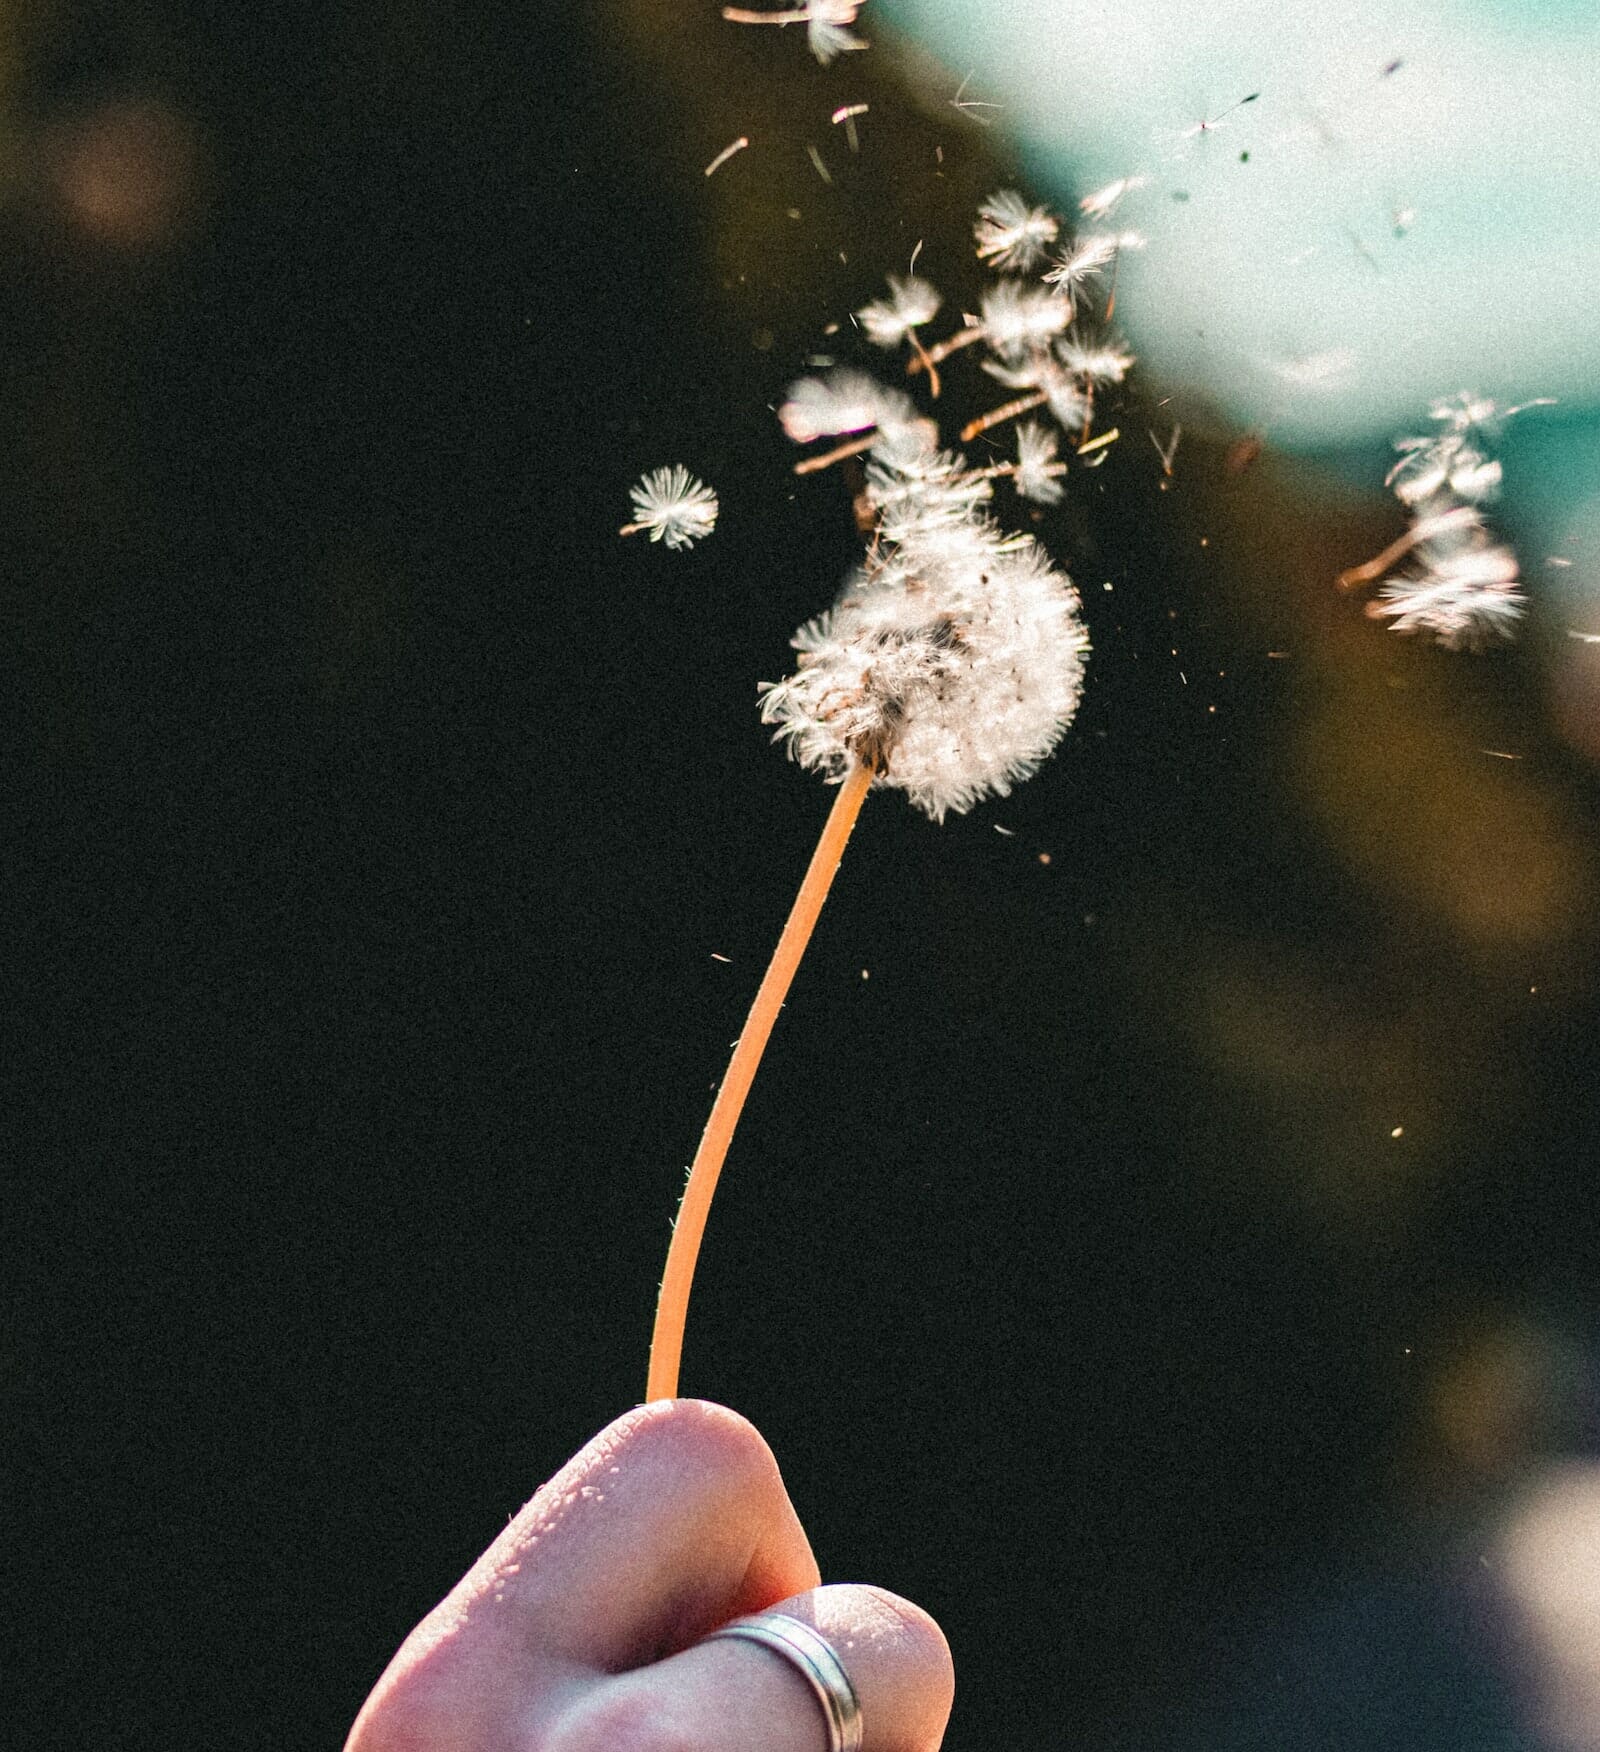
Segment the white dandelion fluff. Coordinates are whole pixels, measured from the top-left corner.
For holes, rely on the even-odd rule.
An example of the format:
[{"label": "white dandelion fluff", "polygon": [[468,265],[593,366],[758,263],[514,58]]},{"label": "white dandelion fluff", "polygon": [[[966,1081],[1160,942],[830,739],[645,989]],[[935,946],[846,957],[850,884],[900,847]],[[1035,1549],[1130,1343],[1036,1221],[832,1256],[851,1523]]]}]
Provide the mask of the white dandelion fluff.
[{"label": "white dandelion fluff", "polygon": [[719,509],[717,494],[680,464],[647,472],[630,491],[635,520],[621,529],[623,535],[647,532],[652,541],[663,541],[668,548],[682,550],[713,532]]},{"label": "white dandelion fluff", "polygon": [[1490,535],[1476,506],[1454,502],[1441,493],[1427,516],[1414,519],[1406,537],[1393,546],[1410,550],[1412,569],[1385,579],[1367,613],[1388,621],[1395,632],[1426,632],[1447,649],[1476,649],[1513,635],[1526,606],[1515,553]]},{"label": "white dandelion fluff", "polygon": [[1081,199],[1079,203],[1079,210],[1089,218],[1102,218],[1110,214],[1126,195],[1148,185],[1149,177],[1143,174],[1132,174],[1118,179]]},{"label": "white dandelion fluff", "polygon": [[762,688],[762,715],[798,761],[836,781],[862,763],[874,769],[877,784],[898,788],[936,821],[1010,788],[1034,772],[1058,742],[1077,710],[1088,644],[1074,588],[1029,538],[1005,535],[980,509],[989,484],[949,453],[921,454],[908,469],[890,446],[875,452],[866,495],[880,517],[873,555],[849,579],[833,609],[800,629],[793,642],[801,657],[793,676]]},{"label": "white dandelion fluff", "polygon": [[1054,504],[1061,500],[1064,491],[1058,478],[1066,466],[1057,461],[1058,441],[1056,433],[1036,421],[1026,421],[1016,429],[1018,457],[1012,477],[1015,490],[1021,496],[1040,504]]},{"label": "white dandelion fluff", "polygon": [[1073,306],[1070,300],[1017,279],[1004,279],[984,291],[981,302],[981,327],[988,346],[1005,361],[1014,362],[1031,349],[1039,348],[1064,331],[1073,319]]},{"label": "white dandelion fluff", "polygon": [[855,22],[862,0],[811,0],[807,24],[808,46],[820,64],[829,65],[840,53],[863,50],[869,47],[866,41],[854,35],[849,28]]},{"label": "white dandelion fluff", "polygon": [[1429,414],[1443,429],[1431,433],[1402,437],[1394,442],[1400,456],[1385,481],[1406,505],[1418,505],[1444,490],[1472,503],[1485,503],[1497,496],[1502,474],[1500,463],[1488,457],[1487,444],[1497,435],[1505,415],[1491,399],[1465,393],[1433,403]]},{"label": "white dandelion fluff", "polygon": [[1121,383],[1134,362],[1134,356],[1112,340],[1094,337],[1074,329],[1062,335],[1056,343],[1054,350],[1057,358],[1068,371],[1087,382],[1099,385]]},{"label": "white dandelion fluff", "polygon": [[1044,276],[1046,284],[1055,287],[1064,298],[1070,298],[1104,272],[1115,260],[1120,250],[1128,245],[1125,236],[1101,233],[1085,233],[1053,258],[1055,266]]},{"label": "white dandelion fluff", "polygon": [[802,378],[791,384],[777,413],[786,435],[795,443],[807,443],[821,437],[868,431],[875,427],[893,429],[909,426],[917,420],[913,405],[904,393],[888,388],[865,373],[840,366],[821,376]]},{"label": "white dandelion fluff", "polygon": [[1380,587],[1379,598],[1368,606],[1370,615],[1388,620],[1393,630],[1404,633],[1427,632],[1445,649],[1479,649],[1496,641],[1513,638],[1526,607],[1526,597],[1520,592],[1518,563],[1510,548],[1486,539],[1452,554],[1425,553],[1421,571],[1391,579]]},{"label": "white dandelion fluff", "polygon": [[[1502,469],[1487,448],[1505,420],[1521,408],[1502,409],[1490,399],[1465,392],[1433,403],[1429,414],[1440,430],[1396,440],[1399,458],[1385,479],[1410,514],[1406,532],[1373,559],[1340,575],[1339,584],[1346,588],[1380,582],[1377,597],[1366,611],[1401,633],[1427,633],[1448,649],[1475,649],[1513,636],[1526,608],[1515,553],[1488,531],[1482,507],[1498,495]],[[1389,569],[1404,558],[1404,571]]]},{"label": "white dandelion fluff", "polygon": [[914,276],[901,277],[888,275],[889,296],[886,300],[873,301],[856,312],[856,318],[872,344],[885,348],[897,346],[911,336],[916,328],[931,320],[941,306],[941,296],[931,284]]},{"label": "white dandelion fluff", "polygon": [[1030,206],[1017,191],[1006,189],[995,193],[982,204],[974,230],[977,256],[997,270],[1027,272],[1040,261],[1059,233],[1059,220],[1045,208]]},{"label": "white dandelion fluff", "polygon": [[1021,413],[1042,404],[1062,427],[1070,431],[1080,428],[1092,411],[1092,404],[1082,381],[1060,363],[1053,352],[1041,351],[1031,355],[1019,366],[1007,367],[989,359],[983,362],[983,370],[1005,386],[1033,393],[984,418],[980,430],[1012,414]]},{"label": "white dandelion fluff", "polygon": [[865,0],[805,0],[804,4],[792,9],[768,12],[730,6],[723,7],[722,15],[725,20],[749,24],[786,25],[799,22],[806,24],[808,48],[821,64],[828,65],[841,53],[866,49],[869,45],[850,31]]}]

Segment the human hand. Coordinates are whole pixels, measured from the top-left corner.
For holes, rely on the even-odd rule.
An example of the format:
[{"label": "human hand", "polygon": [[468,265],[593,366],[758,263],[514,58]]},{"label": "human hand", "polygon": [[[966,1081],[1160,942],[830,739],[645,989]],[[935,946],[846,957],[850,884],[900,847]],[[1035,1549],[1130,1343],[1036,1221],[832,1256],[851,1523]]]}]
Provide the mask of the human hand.
[{"label": "human hand", "polygon": [[822,1709],[797,1666],[749,1639],[704,1638],[731,1619],[775,1607],[818,1630],[838,1655],[858,1699],[864,1732],[861,1752],[932,1752],[940,1743],[954,1690],[949,1651],[937,1624],[920,1609],[881,1589],[858,1585],[825,1586],[770,1449],[748,1421],[702,1400],[672,1400],[636,1408],[603,1430],[538,1491],[445,1599],[412,1631],[366,1701],[346,1743],[346,1752],[820,1752],[829,1742]]}]

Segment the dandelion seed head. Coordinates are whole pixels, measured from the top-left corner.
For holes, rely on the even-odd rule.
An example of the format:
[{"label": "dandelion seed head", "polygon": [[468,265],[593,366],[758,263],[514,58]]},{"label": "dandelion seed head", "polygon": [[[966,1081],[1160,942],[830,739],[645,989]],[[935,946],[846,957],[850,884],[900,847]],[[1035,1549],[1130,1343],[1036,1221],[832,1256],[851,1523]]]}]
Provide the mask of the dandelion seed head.
[{"label": "dandelion seed head", "polygon": [[743,24],[767,24],[781,27],[802,21],[806,23],[808,48],[822,65],[829,65],[842,52],[866,49],[869,45],[850,31],[864,0],[800,0],[799,4],[789,9],[758,11],[738,6],[723,6],[723,18]]},{"label": "dandelion seed head", "polygon": [[1502,477],[1501,463],[1490,458],[1485,447],[1497,435],[1506,415],[1491,399],[1465,392],[1433,402],[1429,417],[1445,428],[1439,432],[1402,437],[1394,442],[1400,456],[1386,478],[1386,483],[1407,506],[1419,506],[1444,491],[1476,505],[1492,501],[1498,494]]},{"label": "dandelion seed head", "polygon": [[1480,433],[1489,438],[1497,436],[1505,415],[1494,400],[1469,391],[1463,391],[1449,397],[1439,398],[1430,404],[1429,417],[1445,426],[1449,432],[1457,434]]},{"label": "dandelion seed head", "polygon": [[1031,207],[1016,190],[999,190],[982,204],[974,230],[978,256],[998,271],[1028,272],[1040,261],[1059,233],[1059,220],[1044,207]]},{"label": "dandelion seed head", "polygon": [[1376,618],[1387,619],[1395,632],[1431,634],[1443,648],[1473,650],[1513,637],[1526,608],[1526,597],[1516,588],[1519,567],[1508,548],[1491,544],[1477,553],[1386,581],[1368,610]]},{"label": "dandelion seed head", "polygon": [[800,763],[837,780],[859,759],[874,763],[879,784],[898,788],[935,820],[964,811],[987,795],[1003,795],[1047,758],[1077,711],[1088,644],[1076,591],[1030,538],[1006,536],[981,509],[990,482],[972,478],[960,456],[923,449],[898,466],[905,447],[893,437],[873,452],[867,493],[880,519],[873,557],[850,576],[834,608],[794,635],[800,661],[789,679],[762,687],[762,716]]},{"label": "dandelion seed head", "polygon": [[819,63],[825,66],[830,65],[841,53],[866,49],[870,45],[842,25],[814,16],[808,24],[808,46]]},{"label": "dandelion seed head", "polygon": [[1405,571],[1385,578],[1367,612],[1402,633],[1426,632],[1449,649],[1474,649],[1513,636],[1526,608],[1515,553],[1491,534],[1482,508],[1498,495],[1502,478],[1501,464],[1486,449],[1509,417],[1535,402],[1504,409],[1490,398],[1466,391],[1432,402],[1429,413],[1438,430],[1395,440],[1399,456],[1385,480],[1411,514],[1407,534],[1350,577],[1364,582],[1402,551],[1410,555]]},{"label": "dandelion seed head", "polygon": [[654,541],[662,541],[669,549],[682,550],[713,532],[719,509],[717,494],[680,464],[647,472],[630,491],[636,525]]}]

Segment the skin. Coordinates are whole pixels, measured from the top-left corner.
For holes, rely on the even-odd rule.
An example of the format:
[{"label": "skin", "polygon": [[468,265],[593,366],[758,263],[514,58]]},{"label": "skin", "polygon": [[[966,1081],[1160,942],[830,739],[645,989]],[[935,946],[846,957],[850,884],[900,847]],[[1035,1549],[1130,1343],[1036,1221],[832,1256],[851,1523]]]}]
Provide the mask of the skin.
[{"label": "skin", "polygon": [[369,1696],[347,1740],[346,1752],[759,1752],[825,1752],[822,1711],[800,1674],[784,1659],[748,1641],[699,1639],[733,1617],[778,1606],[824,1633],[845,1664],[862,1706],[865,1752],[932,1752],[941,1742],[953,1695],[952,1661],[943,1635],[927,1613],[891,1593],[865,1585],[820,1586],[819,1570],[770,1450],[753,1426],[730,1410],[702,1401],[672,1399],[637,1408],[607,1427],[541,1488],[443,1601],[410,1634]]}]

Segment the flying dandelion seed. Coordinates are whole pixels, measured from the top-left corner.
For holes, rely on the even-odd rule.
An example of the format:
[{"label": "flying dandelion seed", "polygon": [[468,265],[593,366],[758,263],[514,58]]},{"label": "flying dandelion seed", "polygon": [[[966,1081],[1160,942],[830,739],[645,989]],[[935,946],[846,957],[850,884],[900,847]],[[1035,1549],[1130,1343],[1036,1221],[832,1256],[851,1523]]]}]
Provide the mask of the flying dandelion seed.
[{"label": "flying dandelion seed", "polygon": [[[1439,430],[1396,440],[1399,458],[1385,480],[1410,514],[1407,531],[1373,559],[1340,575],[1339,585],[1347,589],[1383,580],[1366,612],[1402,633],[1426,632],[1446,649],[1477,649],[1514,636],[1526,607],[1515,553],[1488,532],[1482,508],[1499,494],[1502,467],[1486,448],[1509,417],[1535,402],[1504,410],[1490,399],[1464,392],[1435,402],[1429,412]],[[1403,559],[1407,569],[1391,573],[1389,568]]]},{"label": "flying dandelion seed", "polygon": [[630,491],[636,519],[618,530],[622,536],[648,532],[650,540],[664,542],[669,549],[682,550],[713,532],[719,509],[716,493],[681,465],[649,471]]},{"label": "flying dandelion seed", "polygon": [[789,10],[766,12],[729,6],[723,7],[722,18],[739,23],[783,26],[794,23],[806,24],[808,48],[822,65],[830,65],[841,53],[866,49],[869,45],[850,31],[865,0],[806,0],[805,4]]},{"label": "flying dandelion seed", "polygon": [[977,256],[999,271],[1027,272],[1039,262],[1059,234],[1059,221],[1046,208],[1030,206],[1017,191],[1007,189],[998,191],[982,204],[974,230]]},{"label": "flying dandelion seed", "polygon": [[1123,177],[1081,199],[1079,203],[1079,210],[1087,217],[1098,219],[1110,214],[1126,195],[1148,185],[1149,177],[1138,174]]},{"label": "flying dandelion seed", "polygon": [[891,274],[888,278],[889,297],[885,300],[874,301],[855,313],[871,344],[884,348],[890,348],[903,344],[916,328],[932,320],[941,306],[940,294],[929,283],[914,276],[900,277]]},{"label": "flying dandelion seed", "polygon": [[1059,440],[1055,432],[1034,421],[1027,421],[1018,427],[1016,434],[1018,457],[1013,476],[1013,485],[1020,496],[1040,504],[1054,504],[1061,500],[1064,491],[1057,477],[1065,472],[1065,465],[1057,461]]}]

